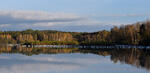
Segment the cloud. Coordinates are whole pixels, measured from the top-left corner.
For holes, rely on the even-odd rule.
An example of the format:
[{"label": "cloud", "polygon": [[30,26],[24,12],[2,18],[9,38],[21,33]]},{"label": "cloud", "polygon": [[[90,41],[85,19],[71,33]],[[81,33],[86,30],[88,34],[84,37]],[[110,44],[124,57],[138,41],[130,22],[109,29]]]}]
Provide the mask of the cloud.
[{"label": "cloud", "polygon": [[24,24],[31,23],[29,24],[33,23],[31,24],[35,23],[39,23],[52,22],[69,22],[76,21],[81,19],[80,17],[74,14],[64,13],[51,13],[40,11],[0,11],[0,24]]},{"label": "cloud", "polygon": [[[57,13],[53,13],[41,11],[0,11],[0,29],[5,30],[19,30],[30,29],[51,30],[55,30],[64,29],[61,31],[72,31],[72,30],[73,29],[73,31],[77,31],[80,29],[79,33],[83,31],[79,28],[82,27],[86,27],[84,31],[88,30],[89,28],[89,27],[93,26],[97,25],[96,26],[101,24],[105,24],[105,23],[95,20],[92,19],[92,18],[80,15],[79,15],[72,13],[65,13],[61,12]],[[86,31],[89,32],[91,31]],[[101,28],[103,28],[102,26]],[[73,28],[71,29],[69,28]]]},{"label": "cloud", "polygon": [[[114,26],[119,26],[123,24],[129,24],[134,23],[138,21],[142,21],[141,18],[139,18],[137,17],[148,16],[148,14],[109,14],[105,15],[91,14],[81,14],[83,15],[72,13],[57,12],[53,13],[51,12],[37,11],[0,11],[0,29],[5,31],[10,30],[10,31],[15,30],[17,31],[18,30],[32,29],[41,30],[54,30],[65,31],[82,32],[93,32],[103,30],[109,30]],[[142,20],[147,19],[147,17],[146,17]]]},{"label": "cloud", "polygon": [[120,17],[141,17],[150,16],[150,14],[115,14],[113,15],[107,15],[107,16]]},{"label": "cloud", "polygon": [[127,14],[102,14],[104,15],[92,14],[88,16],[99,17],[146,17],[150,16],[150,14],[147,13],[143,14],[131,13]]},{"label": "cloud", "polygon": [[[97,30],[98,30],[102,30],[103,29],[103,25],[107,24],[102,22],[101,22],[97,20],[92,19],[92,18],[81,15],[76,14],[72,13],[62,13],[64,12],[55,13],[40,11],[0,11],[0,29],[3,30],[22,30],[29,29],[46,30],[55,30],[66,31],[70,31],[87,32],[91,32],[96,31],[96,30],[91,30],[89,31],[89,28],[92,26],[94,29],[96,25],[100,27],[101,25],[101,28],[97,28]],[[81,30],[84,26],[85,28],[82,30]],[[71,28],[73,29],[70,29]]]}]

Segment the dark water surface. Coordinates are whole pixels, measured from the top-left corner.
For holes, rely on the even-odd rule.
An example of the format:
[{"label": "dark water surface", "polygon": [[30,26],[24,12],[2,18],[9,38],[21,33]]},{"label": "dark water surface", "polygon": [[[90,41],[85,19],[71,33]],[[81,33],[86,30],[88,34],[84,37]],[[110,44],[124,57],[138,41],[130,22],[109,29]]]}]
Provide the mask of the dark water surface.
[{"label": "dark water surface", "polygon": [[94,50],[92,49],[88,49],[70,48],[63,49],[45,48],[30,48],[18,46],[12,46],[14,47],[6,46],[1,46],[0,49],[0,73],[149,73],[150,71],[150,52],[149,50],[135,49],[98,49]]}]

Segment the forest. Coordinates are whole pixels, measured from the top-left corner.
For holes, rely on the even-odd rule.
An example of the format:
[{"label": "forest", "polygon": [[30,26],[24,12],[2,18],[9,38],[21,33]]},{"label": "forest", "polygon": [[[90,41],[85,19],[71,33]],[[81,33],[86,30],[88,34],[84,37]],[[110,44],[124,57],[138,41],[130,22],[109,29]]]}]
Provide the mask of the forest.
[{"label": "forest", "polygon": [[105,30],[94,32],[66,32],[50,30],[35,30],[29,29],[22,31],[0,31],[0,43],[5,44],[3,43],[12,44],[25,44],[42,45],[117,45],[150,45],[150,21],[146,21],[144,22],[138,22],[134,24],[131,24],[123,25],[119,27],[115,26],[110,30]]}]

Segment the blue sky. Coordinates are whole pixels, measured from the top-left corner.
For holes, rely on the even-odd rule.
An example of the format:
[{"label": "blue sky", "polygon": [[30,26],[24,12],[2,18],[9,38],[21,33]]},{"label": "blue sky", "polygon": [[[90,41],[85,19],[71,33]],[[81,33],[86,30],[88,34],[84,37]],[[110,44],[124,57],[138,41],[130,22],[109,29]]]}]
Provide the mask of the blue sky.
[{"label": "blue sky", "polygon": [[[30,28],[32,29],[51,30],[71,31],[87,32],[91,32],[105,29],[108,30],[115,25],[118,26],[122,24],[131,24],[140,21],[145,21],[149,19],[150,19],[150,4],[149,6],[150,1],[148,0],[1,0],[0,5],[0,20],[1,18],[0,25],[0,29],[3,30],[22,30]],[[31,19],[33,20],[35,21],[31,21]],[[63,21],[61,20],[65,20],[65,22]]]}]

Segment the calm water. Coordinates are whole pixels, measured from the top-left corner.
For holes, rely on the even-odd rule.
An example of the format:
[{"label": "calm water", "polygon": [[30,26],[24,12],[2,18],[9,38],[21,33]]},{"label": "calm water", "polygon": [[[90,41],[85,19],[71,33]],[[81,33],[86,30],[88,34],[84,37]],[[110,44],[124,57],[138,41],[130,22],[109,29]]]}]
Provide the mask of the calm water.
[{"label": "calm water", "polygon": [[31,48],[15,47],[1,46],[0,49],[0,73],[149,73],[150,67],[150,51],[146,50],[130,49],[107,49],[94,50],[86,49],[86,50],[74,48],[70,49],[62,49],[42,48]]}]

